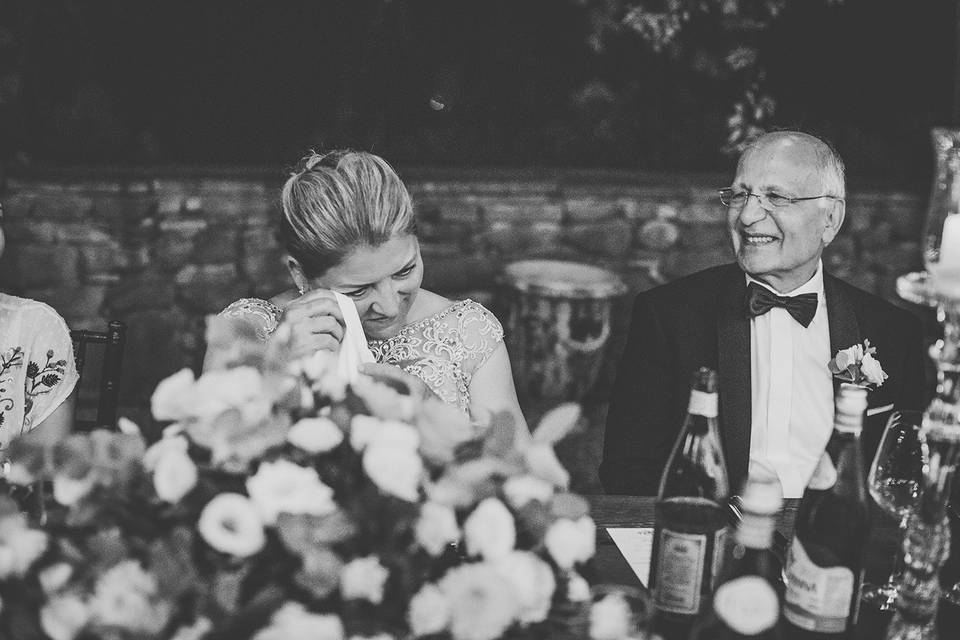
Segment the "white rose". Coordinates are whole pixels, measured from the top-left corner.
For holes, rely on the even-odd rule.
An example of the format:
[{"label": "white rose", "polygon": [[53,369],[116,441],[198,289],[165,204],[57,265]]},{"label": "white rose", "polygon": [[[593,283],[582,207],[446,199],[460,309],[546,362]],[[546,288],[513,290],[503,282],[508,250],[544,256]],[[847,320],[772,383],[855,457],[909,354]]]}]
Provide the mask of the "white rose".
[{"label": "white rose", "polygon": [[292,426],[287,435],[287,440],[299,448],[311,454],[325,453],[337,447],[342,441],[344,436],[342,431],[332,420],[322,417],[317,418],[305,418],[298,421]]},{"label": "white rose", "polygon": [[398,421],[381,419],[376,417],[363,415],[355,415],[351,421],[350,444],[357,451],[363,451],[366,447],[375,442],[407,449],[415,450],[419,447],[420,439],[418,432],[414,427]]},{"label": "white rose", "polygon": [[4,537],[2,559],[0,563],[0,578],[6,578],[12,575],[23,577],[34,562],[46,551],[48,544],[48,535],[43,531],[27,528],[23,528],[10,535]]},{"label": "white rose", "polygon": [[258,402],[264,390],[263,379],[259,371],[253,367],[243,366],[222,370],[213,370],[205,373],[195,382],[190,410],[192,415],[213,418],[229,408],[244,409],[245,418],[249,404],[257,408],[248,419],[254,421],[264,413],[263,402]]},{"label": "white rose", "polygon": [[631,637],[630,629],[631,625],[631,612],[629,604],[622,594],[611,593],[592,605],[590,615],[590,640],[622,640]]},{"label": "white rose", "polygon": [[468,553],[472,555],[478,555],[488,560],[496,560],[507,556],[514,548],[516,540],[516,532],[513,517],[507,508],[497,498],[485,498],[476,508],[465,521],[464,528],[464,535]]},{"label": "white rose", "polygon": [[393,446],[389,443],[369,445],[363,454],[362,465],[365,472],[382,492],[398,497],[409,502],[417,502],[419,498],[419,489],[423,473],[423,462],[416,450]]},{"label": "white rose", "polygon": [[271,462],[261,463],[256,474],[247,479],[246,486],[250,498],[266,524],[274,526],[280,513],[323,515],[333,512],[336,508],[333,498],[333,490],[320,480],[317,471],[282,459]]},{"label": "white rose", "polygon": [[76,479],[64,474],[58,474],[53,477],[53,496],[55,501],[64,506],[71,506],[77,503],[91,491],[96,483],[96,476],[92,471],[82,478]]},{"label": "white rose", "polygon": [[192,392],[195,381],[193,372],[189,368],[184,368],[160,382],[151,397],[151,410],[155,419],[163,421],[180,420],[191,415],[191,406]]},{"label": "white rose", "polygon": [[90,611],[84,602],[77,595],[67,594],[50,598],[40,611],[40,624],[45,634],[52,640],[73,640],[87,623],[90,617]]},{"label": "white rose", "polygon": [[434,502],[425,502],[421,508],[420,516],[415,526],[415,536],[418,543],[423,548],[432,556],[439,556],[449,544],[459,539],[459,529],[454,511],[450,507]]},{"label": "white rose", "polygon": [[256,553],[263,547],[266,541],[262,520],[252,502],[244,496],[236,493],[224,493],[216,496],[205,506],[199,518],[197,527],[200,534],[211,547],[221,552],[240,557],[247,557]]},{"label": "white rose", "polygon": [[495,563],[495,569],[513,586],[519,602],[519,621],[523,624],[532,624],[544,621],[550,610],[552,599],[556,585],[554,574],[550,566],[534,554],[527,551],[513,551]]},{"label": "white rose", "polygon": [[64,562],[60,562],[45,568],[38,573],[38,579],[45,594],[49,595],[60,590],[66,586],[73,574],[73,568],[68,564]]},{"label": "white rose", "polygon": [[510,505],[517,510],[523,507],[529,502],[535,500],[545,504],[549,502],[554,492],[551,484],[535,476],[529,475],[513,476],[507,479],[503,486],[504,493]]},{"label": "white rose", "polygon": [[888,376],[883,370],[878,360],[868,353],[864,355],[860,365],[861,372],[869,383],[877,386],[881,386]]},{"label": "white rose", "polygon": [[596,530],[594,522],[590,517],[584,516],[575,522],[565,518],[559,519],[549,527],[545,536],[545,544],[551,556],[561,569],[570,569],[576,564],[589,560],[595,554]]},{"label": "white rose", "polygon": [[551,444],[533,442],[525,448],[523,453],[526,464],[532,474],[560,488],[565,489],[569,486],[570,476],[557,458],[553,448]]},{"label": "white rose", "polygon": [[450,621],[450,605],[445,595],[436,585],[426,584],[411,599],[407,616],[411,631],[416,637],[437,634],[446,629]]},{"label": "white rose", "polygon": [[287,603],[272,616],[270,625],[266,628],[259,631],[252,640],[343,640],[344,636],[343,624],[338,616],[329,614],[317,614],[309,612],[300,603]]},{"label": "white rose", "polygon": [[379,605],[383,599],[384,586],[389,575],[388,570],[382,566],[376,556],[354,559],[343,567],[340,577],[340,588],[343,599],[364,599]]},{"label": "white rose", "polygon": [[173,504],[177,503],[195,487],[198,479],[198,470],[192,459],[183,451],[170,450],[157,461],[153,476],[153,484],[158,497],[163,501]]},{"label": "white rose", "polygon": [[143,467],[149,471],[153,471],[161,458],[169,452],[173,451],[186,454],[190,445],[185,437],[181,433],[167,437],[163,437],[148,448],[144,454],[143,461]]}]

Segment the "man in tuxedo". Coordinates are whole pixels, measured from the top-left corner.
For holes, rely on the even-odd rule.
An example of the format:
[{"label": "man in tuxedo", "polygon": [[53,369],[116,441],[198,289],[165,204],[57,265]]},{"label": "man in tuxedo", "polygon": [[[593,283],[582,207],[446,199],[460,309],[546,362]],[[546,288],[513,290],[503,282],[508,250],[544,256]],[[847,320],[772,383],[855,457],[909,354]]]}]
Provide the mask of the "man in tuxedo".
[{"label": "man in tuxedo", "polygon": [[719,425],[732,491],[741,490],[751,464],[777,472],[786,497],[800,497],[831,435],[837,381],[826,364],[839,351],[868,339],[889,379],[870,392],[864,430],[865,455],[872,455],[892,409],[922,409],[926,399],[921,324],[912,314],[823,272],[821,254],[841,228],[845,214],[844,168],[839,156],[823,141],[800,132],[775,132],[760,137],[741,156],[732,186],[720,192],[737,263],[708,269],[637,295],[628,337],[614,386],[607,419],[600,479],[608,494],[656,495],[662,472],[685,417],[693,373],[702,365],[719,373]]}]

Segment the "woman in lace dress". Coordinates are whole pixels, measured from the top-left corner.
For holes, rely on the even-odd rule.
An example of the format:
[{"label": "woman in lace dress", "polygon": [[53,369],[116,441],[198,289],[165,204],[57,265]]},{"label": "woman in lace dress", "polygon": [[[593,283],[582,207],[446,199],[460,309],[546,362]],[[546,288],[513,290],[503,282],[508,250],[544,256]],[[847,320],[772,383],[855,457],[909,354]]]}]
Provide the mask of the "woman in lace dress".
[{"label": "woman in lace dress", "polygon": [[[45,303],[0,293],[0,457],[13,438],[42,426],[42,435],[52,442],[69,432],[73,421],[73,391],[79,377],[75,365],[72,344],[67,326],[59,314]],[[0,226],[0,255],[5,247],[5,237]],[[0,206],[0,222],[2,222],[2,206]]]},{"label": "woman in lace dress", "polygon": [[288,267],[296,287],[269,300],[245,299],[234,302],[222,313],[251,321],[264,339],[282,322],[290,326],[297,352],[308,354],[320,349],[337,351],[344,336],[344,322],[332,290],[346,295],[354,301],[369,346],[378,363],[364,365],[363,373],[401,380],[417,392],[432,393],[478,420],[489,412],[510,411],[526,432],[513,381],[501,325],[485,307],[471,300],[454,301],[421,288],[424,267],[415,230],[415,221],[410,196],[397,174],[382,158],[365,152],[337,151],[323,155],[311,154],[283,185],[280,228],[288,256]]}]

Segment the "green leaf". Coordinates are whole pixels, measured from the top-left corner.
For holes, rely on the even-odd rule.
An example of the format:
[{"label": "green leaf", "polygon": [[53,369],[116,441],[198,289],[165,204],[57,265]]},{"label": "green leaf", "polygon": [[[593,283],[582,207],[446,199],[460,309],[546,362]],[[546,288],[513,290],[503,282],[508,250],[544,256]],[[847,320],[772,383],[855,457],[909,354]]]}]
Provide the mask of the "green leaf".
[{"label": "green leaf", "polygon": [[510,412],[502,411],[494,413],[491,417],[490,426],[484,445],[484,455],[501,458],[505,458],[515,449],[516,429],[516,420]]},{"label": "green leaf", "polygon": [[586,500],[578,495],[570,493],[559,493],[555,495],[551,504],[551,511],[556,518],[564,518],[576,521],[585,516],[589,515],[590,510],[589,505]]},{"label": "green leaf", "polygon": [[339,585],[339,577],[344,564],[330,549],[316,548],[304,555],[302,569],[294,576],[297,584],[307,589],[318,599],[323,599],[330,595]]},{"label": "green leaf", "polygon": [[277,528],[281,541],[287,549],[299,555],[303,555],[311,551],[317,546],[330,545],[347,540],[355,534],[356,526],[346,513],[339,510],[325,516],[316,516],[308,514],[299,514],[281,513],[278,519]]}]

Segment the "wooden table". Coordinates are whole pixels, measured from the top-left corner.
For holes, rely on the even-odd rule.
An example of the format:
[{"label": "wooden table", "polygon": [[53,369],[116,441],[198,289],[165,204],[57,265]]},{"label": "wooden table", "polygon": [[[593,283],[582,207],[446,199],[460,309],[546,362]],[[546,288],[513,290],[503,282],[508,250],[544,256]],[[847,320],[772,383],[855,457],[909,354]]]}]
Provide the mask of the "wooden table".
[{"label": "wooden table", "polygon": [[[635,586],[643,586],[604,529],[608,527],[652,527],[654,522],[654,499],[650,497],[607,495],[586,496],[591,506],[591,514],[598,528],[597,549],[592,568],[594,581]],[[897,523],[877,509],[872,516],[872,526],[865,559],[865,581],[875,583],[882,582],[890,572],[899,544]],[[864,606],[861,610],[856,639],[881,640],[891,614],[876,611]],[[941,640],[955,640],[960,638],[960,608],[941,601],[939,623]],[[776,527],[787,539],[791,539],[799,500],[786,500]]]}]

